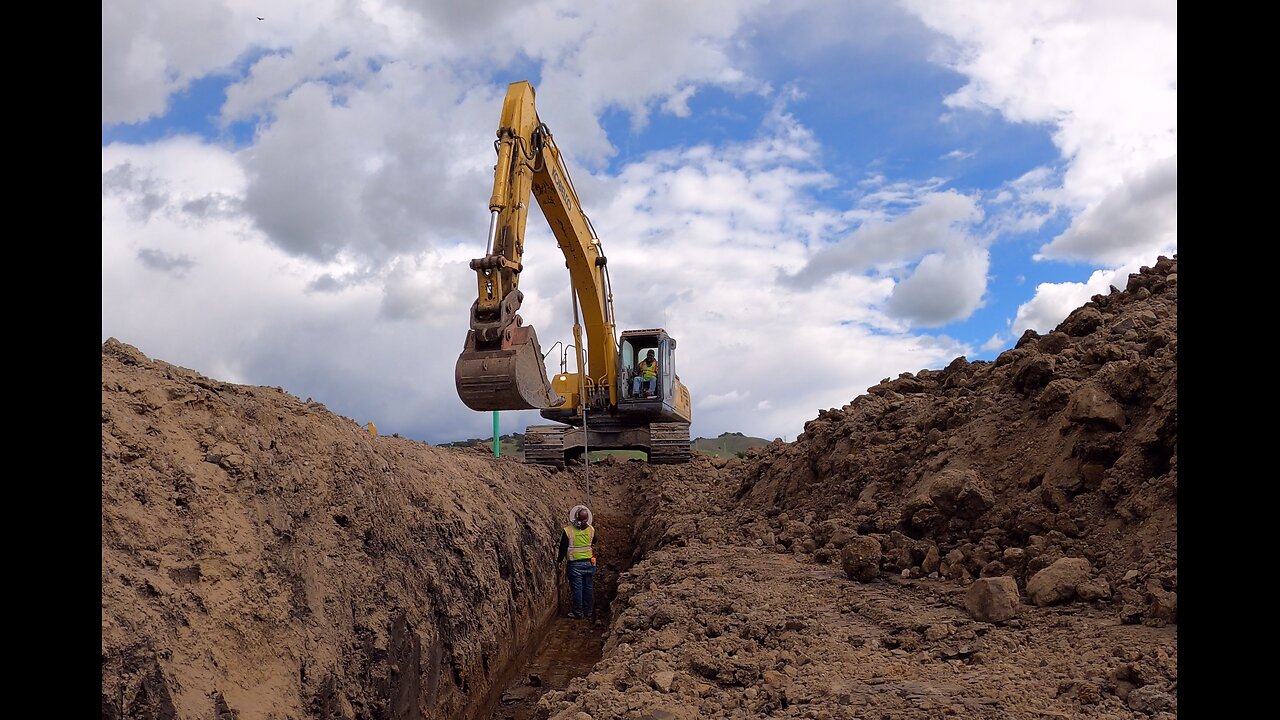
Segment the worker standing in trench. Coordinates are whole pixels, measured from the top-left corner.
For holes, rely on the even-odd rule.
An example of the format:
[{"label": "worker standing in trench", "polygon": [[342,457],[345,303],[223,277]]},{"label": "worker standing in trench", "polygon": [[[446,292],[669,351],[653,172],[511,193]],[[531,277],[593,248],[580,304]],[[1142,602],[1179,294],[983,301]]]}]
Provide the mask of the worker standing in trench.
[{"label": "worker standing in trench", "polygon": [[568,560],[566,567],[566,574],[570,584],[572,600],[572,607],[569,617],[575,619],[594,619],[594,597],[593,578],[596,568],[596,559],[593,546],[596,538],[595,528],[592,524],[592,513],[586,506],[577,505],[570,512],[570,524],[564,527],[559,539],[558,561]]}]

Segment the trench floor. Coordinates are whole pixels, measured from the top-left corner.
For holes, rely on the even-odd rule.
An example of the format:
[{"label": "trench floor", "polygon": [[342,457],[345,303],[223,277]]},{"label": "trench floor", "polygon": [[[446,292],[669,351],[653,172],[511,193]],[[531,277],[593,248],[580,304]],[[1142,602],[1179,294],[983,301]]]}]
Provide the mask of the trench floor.
[{"label": "trench floor", "polygon": [[564,690],[571,680],[588,674],[601,657],[607,626],[603,623],[567,618],[562,611],[551,623],[542,642],[522,671],[504,692],[492,716],[492,720],[532,720],[546,715],[538,710],[538,699],[549,690]]}]

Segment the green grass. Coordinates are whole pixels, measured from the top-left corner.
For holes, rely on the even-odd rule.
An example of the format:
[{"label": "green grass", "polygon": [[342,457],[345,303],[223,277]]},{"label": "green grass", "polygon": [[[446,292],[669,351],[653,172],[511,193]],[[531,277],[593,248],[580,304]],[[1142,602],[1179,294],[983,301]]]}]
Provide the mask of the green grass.
[{"label": "green grass", "polygon": [[[499,449],[500,457],[511,457],[523,461],[523,434],[512,434],[510,435],[500,435],[499,440]],[[441,444],[440,447],[468,448],[477,447],[482,447],[492,453],[493,442],[492,437],[487,438],[476,438],[449,443]]]},{"label": "green grass", "polygon": [[[771,442],[761,438],[746,436],[741,433],[724,433],[715,438],[695,438],[692,442],[693,452],[716,457],[744,457],[749,448],[766,446]],[[499,436],[500,457],[524,461],[523,447],[524,435],[520,433]],[[600,450],[590,452],[592,461],[608,456],[624,459],[646,459],[646,452],[635,450]],[[492,438],[477,438],[440,445],[443,447],[483,447],[492,452]]]},{"label": "green grass", "polygon": [[643,460],[647,459],[647,455],[644,451],[634,450],[605,450],[603,451],[593,451],[589,452],[590,458],[593,462],[601,459],[605,457],[615,457],[621,459],[639,459]]},{"label": "green grass", "polygon": [[693,442],[693,451],[706,455],[717,457],[744,457],[748,449],[755,447],[762,447],[767,445],[771,442],[761,438],[745,436],[741,433],[724,433],[716,438],[696,438]]}]

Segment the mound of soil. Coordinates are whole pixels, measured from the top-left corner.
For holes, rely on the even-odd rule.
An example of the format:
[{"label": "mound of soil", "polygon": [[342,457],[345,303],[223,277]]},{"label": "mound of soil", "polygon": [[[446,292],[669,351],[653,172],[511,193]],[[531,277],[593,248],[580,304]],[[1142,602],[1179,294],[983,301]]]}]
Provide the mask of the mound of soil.
[{"label": "mound of soil", "polygon": [[[889,378],[841,408],[821,412],[794,443],[775,442],[740,459],[697,456],[685,467],[616,460],[555,471],[472,450],[438,448],[396,437],[378,437],[317,403],[271,388],[227,384],[145,356],[115,339],[103,343],[102,443],[103,718],[555,718],[561,720],[796,717],[813,718],[1177,718],[1177,263],[1175,256],[1131,276],[1126,289],[1095,297],[1045,336],[1029,332],[992,363],[957,359],[944,369]],[[554,558],[559,528],[569,508],[586,497],[589,476],[600,543],[596,626],[564,624],[565,584]]]},{"label": "mound of soil", "polygon": [[[769,545],[813,551],[850,535],[872,535],[884,546],[884,570],[962,579],[1011,575],[1023,586],[1034,574],[1065,557],[1080,557],[1150,623],[1170,621],[1165,608],[1152,606],[1145,590],[1149,583],[1166,593],[1177,588],[1177,260],[1162,257],[1155,265],[1131,276],[1126,289],[1095,297],[1043,337],[1029,330],[1013,348],[990,363],[956,359],[946,368],[887,379],[844,407],[821,412],[794,444],[772,446],[744,471],[736,495],[742,512],[755,518],[744,529]],[[836,560],[830,550],[817,559]]]},{"label": "mound of soil", "polygon": [[211,380],[193,371],[146,358],[135,348],[111,339],[102,348],[102,713],[104,718],[288,718],[455,718],[482,703],[518,652],[544,625],[557,600],[556,533],[577,489],[542,468],[497,460],[482,453],[442,449],[396,437],[375,437],[354,422],[274,388],[235,385]]}]

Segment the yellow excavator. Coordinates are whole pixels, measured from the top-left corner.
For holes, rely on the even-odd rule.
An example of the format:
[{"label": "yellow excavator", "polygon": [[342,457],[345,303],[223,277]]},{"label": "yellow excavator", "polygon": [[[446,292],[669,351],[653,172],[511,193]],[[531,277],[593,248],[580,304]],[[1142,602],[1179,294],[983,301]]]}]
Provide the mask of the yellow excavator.
[{"label": "yellow excavator", "polygon": [[[670,464],[690,461],[691,394],[675,372],[676,340],[660,328],[615,332],[612,288],[602,245],[584,212],[550,130],[536,115],[534,87],[525,80],[508,86],[495,143],[498,158],[489,206],[491,217],[485,256],[469,262],[477,275],[478,297],[470,309],[470,327],[455,369],[456,390],[464,404],[477,411],[539,409],[542,417],[560,424],[529,426],[525,436],[525,462],[564,467],[566,460],[594,450],[640,450],[646,452],[650,463]],[[573,292],[574,308],[573,343],[562,350],[560,373],[549,379],[535,331],[517,314],[524,297],[518,286],[523,265],[524,237],[531,193],[536,198],[566,260]],[[650,350],[658,362],[656,384],[633,382]],[[577,372],[567,372],[567,349],[574,349]]]}]

